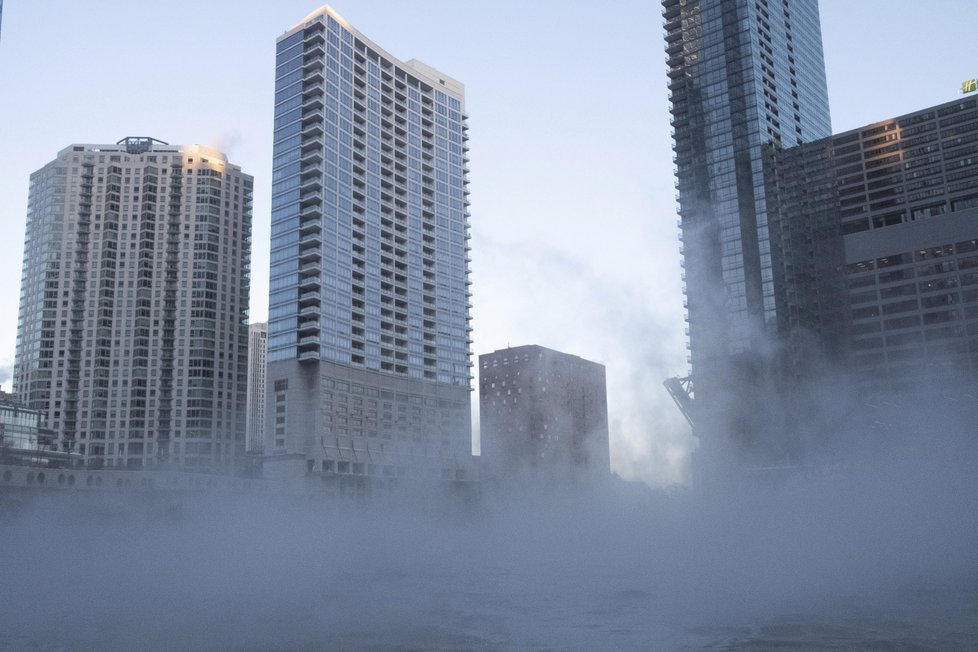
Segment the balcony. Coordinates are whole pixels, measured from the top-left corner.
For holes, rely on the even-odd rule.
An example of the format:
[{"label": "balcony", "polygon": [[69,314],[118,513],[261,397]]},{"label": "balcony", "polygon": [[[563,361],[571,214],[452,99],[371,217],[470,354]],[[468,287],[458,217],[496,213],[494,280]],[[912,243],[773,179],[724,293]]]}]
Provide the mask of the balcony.
[{"label": "balcony", "polygon": [[312,87],[313,85],[322,86],[324,79],[322,68],[310,70],[303,78],[304,87],[307,86]]},{"label": "balcony", "polygon": [[303,208],[313,205],[318,205],[322,203],[323,197],[322,192],[317,190],[302,194],[300,201],[300,206]]},{"label": "balcony", "polygon": [[305,195],[309,193],[318,192],[322,190],[322,182],[320,177],[311,174],[308,179],[302,180],[299,188],[301,193]]},{"label": "balcony", "polygon": [[[314,229],[310,229],[305,235],[300,231],[301,236],[299,241],[300,249],[311,246],[315,246],[317,253],[322,242],[321,240],[319,228],[317,224]],[[300,250],[300,258],[303,256],[302,252]]]},{"label": "balcony", "polygon": [[321,23],[318,25],[319,29],[309,28],[313,30],[305,34],[304,40],[306,49],[308,50],[312,48],[319,47],[325,44],[324,32]]},{"label": "balcony", "polygon": [[314,82],[303,87],[303,101],[305,106],[313,103],[314,98],[319,98],[321,102],[321,99],[324,93],[324,85],[320,82]]},{"label": "balcony", "polygon": [[303,127],[307,126],[309,123],[314,122],[320,124],[324,123],[325,119],[323,111],[319,108],[313,108],[315,109],[304,110],[301,119]]},{"label": "balcony", "polygon": [[322,138],[317,136],[303,141],[301,147],[301,156],[304,157],[312,152],[321,152],[324,146],[324,142]]},{"label": "balcony", "polygon": [[299,231],[301,244],[307,242],[306,238],[309,237],[314,236],[321,240],[320,236],[321,232],[321,222],[312,215],[300,218],[300,224]]},{"label": "balcony", "polygon": [[322,44],[313,44],[310,48],[308,40],[307,45],[304,51],[304,60],[307,62],[317,59],[321,59],[325,57],[325,50]]},{"label": "balcony", "polygon": [[[300,210],[299,216],[302,223],[300,228],[304,231],[313,226],[318,229],[319,227],[319,221],[322,216],[321,207],[317,204],[307,206]],[[314,220],[311,222],[305,222],[308,220]]]},{"label": "balcony", "polygon": [[304,250],[300,250],[298,258],[301,263],[316,263],[318,264],[321,259],[321,255],[319,247],[311,247]]},{"label": "balcony", "polygon": [[309,275],[300,278],[298,282],[298,287],[301,289],[309,289],[313,288],[318,289],[320,285],[320,277],[317,275]]},{"label": "balcony", "polygon": [[318,162],[307,164],[302,166],[300,172],[300,181],[303,186],[310,181],[321,181],[323,175],[321,167]]},{"label": "balcony", "polygon": [[320,262],[311,262],[305,264],[300,267],[299,272],[302,275],[312,274],[316,274],[318,281],[318,276],[321,272],[322,268]]},{"label": "balcony", "polygon": [[317,165],[322,162],[323,159],[321,150],[312,150],[303,154],[300,159],[300,161],[303,167],[309,165]]},{"label": "balcony", "polygon": [[308,121],[310,122],[303,121],[302,131],[300,132],[304,140],[322,137],[323,133],[322,121]]},{"label": "balcony", "polygon": [[322,92],[318,94],[311,94],[302,105],[303,110],[306,111],[321,109],[324,105],[322,96]]}]

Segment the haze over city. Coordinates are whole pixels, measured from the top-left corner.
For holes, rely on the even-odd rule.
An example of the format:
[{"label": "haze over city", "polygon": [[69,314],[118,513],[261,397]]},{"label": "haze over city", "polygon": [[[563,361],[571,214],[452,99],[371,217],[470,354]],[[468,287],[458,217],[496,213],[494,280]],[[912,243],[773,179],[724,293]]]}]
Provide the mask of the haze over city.
[{"label": "haze over city", "polygon": [[[0,386],[9,392],[19,312],[32,338],[17,394],[0,393],[0,649],[372,650],[578,650],[973,649],[978,643],[978,446],[974,373],[978,366],[978,95],[961,82],[978,78],[973,6],[950,0],[821,0],[819,10],[832,125],[829,129],[814,0],[629,0],[602,8],[543,0],[529,4],[375,0],[318,8],[301,2],[6,2],[0,36],[0,204],[8,237],[1,239]],[[250,321],[270,321],[266,347],[241,321],[248,229],[252,238]],[[45,166],[31,191],[29,297],[18,303],[30,174]],[[691,373],[697,392],[665,391],[662,380]],[[269,413],[255,435],[245,424],[255,398]]]},{"label": "haze over city", "polygon": [[[336,8],[399,58],[424,60],[465,83],[470,117],[474,354],[531,342],[566,350],[607,365],[612,467],[623,476],[662,486],[688,480],[688,459],[696,441],[660,384],[665,377],[687,373],[667,100],[658,3],[624,2],[597,11],[554,2],[465,4],[435,1],[410,6],[394,2],[364,2]],[[314,7],[292,0],[270,4],[168,2],[150,7],[139,3],[7,2],[0,45],[0,84],[6,91],[0,111],[0,132],[5,143],[0,193],[8,235],[1,244],[0,264],[9,286],[0,299],[7,320],[0,325],[0,384],[10,387],[29,174],[71,142],[112,142],[130,135],[151,136],[173,143],[199,143],[221,149],[255,179],[251,315],[256,322],[266,315],[274,39]],[[973,13],[968,3],[946,0],[930,3],[867,0],[857,3],[827,0],[820,4],[833,128],[836,132],[955,98],[962,79],[973,77],[978,47],[968,34]]]}]

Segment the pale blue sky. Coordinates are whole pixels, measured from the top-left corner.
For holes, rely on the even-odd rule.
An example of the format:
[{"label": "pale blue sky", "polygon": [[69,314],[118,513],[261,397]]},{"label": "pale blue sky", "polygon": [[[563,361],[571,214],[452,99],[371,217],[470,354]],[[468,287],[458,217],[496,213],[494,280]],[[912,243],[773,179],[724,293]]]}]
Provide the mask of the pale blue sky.
[{"label": "pale blue sky", "polygon": [[[603,5],[548,1],[479,3],[442,0],[336,0],[334,9],[395,57],[420,59],[465,83],[470,119],[475,355],[511,344],[539,343],[607,364],[614,468],[623,475],[662,485],[682,479],[693,440],[660,383],[664,377],[686,372],[665,68],[658,1],[623,0]],[[0,51],[0,218],[6,237],[0,239],[0,316],[0,381],[7,390],[13,357],[28,177],[64,147],[75,142],[107,143],[132,135],[217,146],[256,178],[252,318],[264,319],[266,304],[274,39],[317,6],[315,0],[242,1],[238,0],[5,0]],[[970,0],[821,0],[822,26],[834,131],[840,131],[956,98],[960,80],[978,76],[978,4]]]}]

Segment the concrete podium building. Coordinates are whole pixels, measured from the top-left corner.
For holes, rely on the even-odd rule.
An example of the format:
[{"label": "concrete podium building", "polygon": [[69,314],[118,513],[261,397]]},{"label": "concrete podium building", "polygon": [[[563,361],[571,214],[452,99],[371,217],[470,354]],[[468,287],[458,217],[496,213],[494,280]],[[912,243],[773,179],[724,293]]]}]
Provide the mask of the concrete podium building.
[{"label": "concrete podium building", "polygon": [[383,50],[326,6],[305,17],[277,40],[269,311],[267,428],[264,448],[266,476],[305,474],[466,479],[471,476],[467,131],[463,84],[416,60],[401,61]]},{"label": "concrete podium building", "polygon": [[111,145],[73,144],[31,176],[16,351],[14,393],[29,408],[42,412],[62,451],[80,454],[87,465],[135,468],[158,466],[231,471],[244,447],[252,179],[219,152],[195,145],[174,146],[149,138],[128,138]]}]

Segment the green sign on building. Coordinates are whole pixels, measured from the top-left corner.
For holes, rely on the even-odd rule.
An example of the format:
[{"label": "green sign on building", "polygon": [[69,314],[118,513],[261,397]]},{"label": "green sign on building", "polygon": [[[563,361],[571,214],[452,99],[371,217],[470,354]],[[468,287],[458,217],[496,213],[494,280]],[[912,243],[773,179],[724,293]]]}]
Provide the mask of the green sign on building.
[{"label": "green sign on building", "polygon": [[978,91],[978,79],[965,80],[967,81],[962,82],[961,93],[969,93],[973,92]]}]

